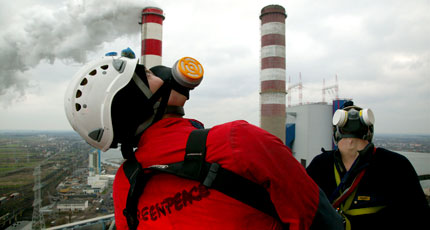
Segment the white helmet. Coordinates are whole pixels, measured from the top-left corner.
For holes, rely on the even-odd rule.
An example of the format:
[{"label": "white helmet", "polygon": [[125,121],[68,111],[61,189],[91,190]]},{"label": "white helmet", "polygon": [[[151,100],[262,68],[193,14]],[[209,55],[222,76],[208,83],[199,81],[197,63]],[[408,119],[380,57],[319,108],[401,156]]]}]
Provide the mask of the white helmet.
[{"label": "white helmet", "polygon": [[138,59],[130,59],[125,57],[105,56],[86,65],[74,76],[66,91],[65,98],[65,110],[68,120],[75,131],[92,146],[103,151],[107,151],[110,147],[114,138],[111,110],[112,101],[115,95],[130,82],[134,74]]}]

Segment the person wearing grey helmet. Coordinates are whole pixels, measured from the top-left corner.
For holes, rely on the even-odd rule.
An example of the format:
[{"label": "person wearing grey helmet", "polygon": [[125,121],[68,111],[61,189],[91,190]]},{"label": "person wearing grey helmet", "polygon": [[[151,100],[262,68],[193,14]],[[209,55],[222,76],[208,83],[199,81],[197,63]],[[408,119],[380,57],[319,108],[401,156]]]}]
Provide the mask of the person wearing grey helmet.
[{"label": "person wearing grey helmet", "polygon": [[333,138],[339,149],[328,151],[322,149],[322,153],[315,157],[307,168],[307,172],[326,194],[333,206],[343,217],[346,230],[373,229],[429,229],[430,208],[420,185],[417,174],[408,159],[402,155],[383,148],[375,147],[372,141],[374,132],[375,117],[371,109],[364,109],[354,105],[352,101],[347,101],[342,109],[337,110],[333,116]]}]

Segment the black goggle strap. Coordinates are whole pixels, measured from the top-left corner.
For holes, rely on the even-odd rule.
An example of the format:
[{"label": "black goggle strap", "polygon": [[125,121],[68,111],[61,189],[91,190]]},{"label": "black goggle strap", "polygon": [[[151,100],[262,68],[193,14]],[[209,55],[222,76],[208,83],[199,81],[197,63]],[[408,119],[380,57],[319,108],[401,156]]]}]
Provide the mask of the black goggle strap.
[{"label": "black goggle strap", "polygon": [[153,122],[154,123],[160,120],[165,113],[168,101],[170,96],[171,88],[168,84],[164,83],[162,87],[156,92],[161,91],[161,100],[157,110],[153,112],[155,113],[155,116]]},{"label": "black goggle strap", "polygon": [[185,115],[184,108],[181,106],[169,106],[169,105],[166,107],[165,114],[177,114],[183,116]]},{"label": "black goggle strap", "polygon": [[158,102],[156,102],[153,107],[154,111],[150,118],[146,119],[144,122],[139,125],[137,129],[136,128],[135,136],[141,133],[145,130],[151,125],[153,124],[155,116],[155,112],[157,111],[157,107],[158,108],[160,103]]}]

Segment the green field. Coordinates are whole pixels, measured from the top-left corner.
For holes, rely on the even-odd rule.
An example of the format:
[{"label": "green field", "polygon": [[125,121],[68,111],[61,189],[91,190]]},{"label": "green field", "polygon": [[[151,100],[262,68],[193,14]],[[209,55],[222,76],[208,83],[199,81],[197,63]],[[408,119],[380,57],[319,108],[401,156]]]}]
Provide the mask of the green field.
[{"label": "green field", "polygon": [[30,153],[27,149],[17,146],[7,145],[9,146],[0,146],[0,176],[3,176],[11,172],[24,168],[34,168],[40,161],[39,159],[35,159],[34,156],[35,154]]},{"label": "green field", "polygon": [[26,146],[19,143],[9,143],[4,141],[0,143],[0,192],[5,193],[14,191],[19,190],[24,187],[32,187],[34,182],[34,178],[33,173],[34,169],[41,161],[39,155],[30,151]]}]

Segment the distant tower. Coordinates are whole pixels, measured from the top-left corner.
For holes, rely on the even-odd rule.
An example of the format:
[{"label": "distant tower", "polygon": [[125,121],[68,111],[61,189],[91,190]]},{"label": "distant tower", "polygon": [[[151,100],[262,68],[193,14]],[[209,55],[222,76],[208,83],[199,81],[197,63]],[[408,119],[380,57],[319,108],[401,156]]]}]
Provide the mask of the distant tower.
[{"label": "distant tower", "polygon": [[286,109],[285,100],[286,102],[286,79],[285,44],[285,20],[287,16],[283,7],[278,5],[268,5],[261,10],[260,21],[261,19],[261,70],[260,75],[261,87],[260,96],[261,110],[260,127],[280,138],[285,143]]},{"label": "distant tower", "polygon": [[158,65],[162,65],[162,26],[164,18],[163,11],[162,9],[154,7],[147,7],[142,10],[142,30],[141,28],[142,36],[142,45],[141,60],[141,64],[144,64],[148,68]]},{"label": "distant tower", "polygon": [[100,151],[98,150],[93,150],[89,155],[89,176],[92,176],[99,175],[101,171],[101,160]]},{"label": "distant tower", "polygon": [[88,164],[89,170],[89,176],[94,176],[95,174],[94,159],[93,153],[92,151],[89,155],[88,163],[90,164]]}]

